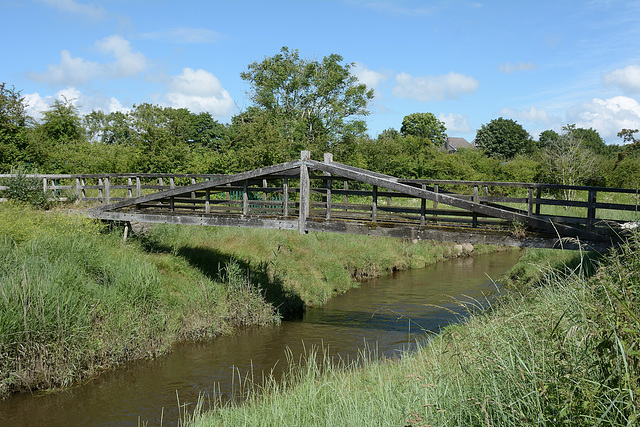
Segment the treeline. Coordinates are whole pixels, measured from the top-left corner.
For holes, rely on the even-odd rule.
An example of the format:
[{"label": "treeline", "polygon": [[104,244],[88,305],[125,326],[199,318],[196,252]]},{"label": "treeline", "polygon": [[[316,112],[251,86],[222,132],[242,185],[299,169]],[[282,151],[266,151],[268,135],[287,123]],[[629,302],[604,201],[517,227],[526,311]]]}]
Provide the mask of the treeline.
[{"label": "treeline", "polygon": [[313,158],[321,159],[324,152],[332,152],[337,161],[396,176],[410,178],[536,182],[632,187],[640,186],[640,139],[635,139],[636,129],[624,129],[618,134],[624,145],[606,145],[596,130],[565,126],[560,134],[552,130],[543,131],[535,141],[521,125],[510,119],[498,118],[482,126],[475,138],[476,148],[460,148],[454,155],[443,149],[447,136],[446,126],[431,113],[414,113],[405,117],[399,130],[387,129],[375,138],[368,136],[365,119],[373,93],[351,73],[352,66],[335,54],[319,60],[301,59],[297,51],[285,47],[276,55],[251,64],[240,76],[251,85],[250,97],[253,104],[232,118],[229,124],[220,123],[207,112],[194,113],[185,108],[173,108],[143,103],[123,112],[94,111],[83,116],[71,100],[64,98],[55,101],[38,121],[28,116],[24,99],[16,88],[0,82],[0,174],[17,168],[44,173],[116,173],[120,172],[233,173],[296,159],[301,150],[310,150]]}]

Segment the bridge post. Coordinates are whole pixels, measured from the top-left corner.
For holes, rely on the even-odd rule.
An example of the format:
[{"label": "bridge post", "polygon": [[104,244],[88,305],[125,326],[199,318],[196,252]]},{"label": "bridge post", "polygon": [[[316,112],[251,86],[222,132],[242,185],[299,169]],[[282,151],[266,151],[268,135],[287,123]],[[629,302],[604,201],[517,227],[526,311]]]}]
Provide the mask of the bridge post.
[{"label": "bridge post", "polygon": [[283,181],[283,214],[286,218],[289,214],[288,207],[289,200],[289,197],[288,192],[289,194],[288,182],[288,178],[284,178]]},{"label": "bridge post", "polygon": [[81,179],[77,178],[75,180],[75,190],[76,200],[75,204],[77,205],[79,202],[81,198],[81,191],[80,180]]},{"label": "bridge post", "polygon": [[[421,198],[420,217],[420,226],[424,226],[426,222],[426,200],[423,196],[423,198]],[[421,188],[422,190],[426,190],[426,184],[422,182]]]},{"label": "bridge post", "polygon": [[307,234],[306,225],[306,221],[309,211],[310,182],[309,177],[308,167],[304,162],[310,159],[310,151],[301,151],[300,178],[300,186],[299,211],[298,230],[300,234]]},{"label": "bridge post", "polygon": [[110,179],[107,175],[104,180],[104,200],[105,204],[109,204],[111,195],[110,194]]},{"label": "bridge post", "polygon": [[373,187],[372,206],[372,221],[376,223],[377,218],[377,214],[378,194],[378,187],[374,185]]},{"label": "bridge post", "polygon": [[[478,185],[474,185],[472,201],[475,203],[479,203],[479,190]],[[472,219],[472,227],[477,229],[478,225],[478,217],[477,213],[474,212]]]},{"label": "bridge post", "polygon": [[587,231],[592,231],[596,213],[596,194],[597,194],[595,190],[588,190],[588,195],[587,221],[586,225]]},{"label": "bridge post", "polygon": [[[331,196],[332,186],[332,179],[330,178],[331,174],[327,172],[323,172],[323,175],[330,177],[325,180],[326,194],[324,202],[326,203],[326,219],[329,220],[331,216],[332,194]],[[324,163],[333,163],[333,153],[324,153]]]},{"label": "bridge post", "polygon": [[530,218],[533,214],[533,187],[529,187],[528,192],[528,215]]}]

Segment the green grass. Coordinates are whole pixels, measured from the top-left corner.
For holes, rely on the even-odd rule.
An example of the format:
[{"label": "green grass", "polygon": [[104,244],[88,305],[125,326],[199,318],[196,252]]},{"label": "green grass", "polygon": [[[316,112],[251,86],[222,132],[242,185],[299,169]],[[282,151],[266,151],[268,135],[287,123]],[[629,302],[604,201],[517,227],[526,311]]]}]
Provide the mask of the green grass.
[{"label": "green grass", "polygon": [[[252,272],[255,278],[277,305],[284,303],[293,308],[302,304],[309,306],[321,305],[332,297],[353,287],[356,279],[380,276],[399,269],[418,268],[459,255],[453,243],[413,242],[400,239],[326,233],[311,233],[304,235],[288,231],[238,228],[217,228],[167,225],[160,225],[152,229],[146,238],[149,248],[158,252],[180,254],[193,265],[197,265],[211,278],[220,277],[219,268],[231,259],[235,260],[241,267]],[[477,246],[474,251],[478,253],[500,250],[494,247]]]},{"label": "green grass", "polygon": [[[453,244],[414,243],[397,239],[329,234],[302,235],[286,231],[184,226],[154,226],[146,233],[122,241],[122,228],[111,229],[71,212],[36,210],[25,205],[8,202],[0,205],[0,396],[18,391],[64,387],[128,361],[155,356],[171,350],[172,345],[180,340],[204,338],[232,332],[234,327],[275,322],[281,317],[299,316],[307,305],[318,305],[356,285],[356,279],[381,275],[399,269],[419,267],[459,255]],[[497,249],[488,247],[476,247],[478,253]]]},{"label": "green grass", "polygon": [[[288,376],[281,382],[271,380],[259,385],[247,386],[247,399],[243,405],[202,402],[194,412],[183,416],[188,426],[324,426],[347,425],[385,426],[496,425],[507,426],[546,425],[637,425],[639,413],[640,322],[636,313],[640,297],[640,238],[635,236],[634,240],[619,252],[606,256],[595,274],[588,276],[579,262],[574,269],[552,270],[546,253],[537,254],[538,261],[544,260],[538,272],[538,279],[507,293],[488,311],[471,317],[464,323],[450,327],[415,353],[398,360],[378,361],[374,353],[363,354],[357,366],[331,363],[319,348],[311,351],[306,359],[293,362]],[[211,404],[214,410],[204,411]]]},{"label": "green grass", "polygon": [[16,391],[68,386],[77,381],[124,362],[164,353],[177,341],[188,338],[202,338],[230,332],[235,325],[262,324],[278,321],[274,308],[265,302],[259,290],[241,273],[224,280],[214,281],[180,257],[147,253],[135,240],[124,244],[119,233],[105,233],[99,225],[79,216],[55,212],[36,211],[22,205],[2,203],[0,211],[0,396]]}]

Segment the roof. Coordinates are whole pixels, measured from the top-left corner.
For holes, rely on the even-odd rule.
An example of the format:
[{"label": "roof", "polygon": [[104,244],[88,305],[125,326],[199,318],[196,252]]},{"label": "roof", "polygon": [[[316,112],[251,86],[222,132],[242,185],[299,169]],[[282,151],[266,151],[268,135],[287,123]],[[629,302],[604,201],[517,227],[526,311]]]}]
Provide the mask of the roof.
[{"label": "roof", "polygon": [[449,152],[457,152],[461,148],[476,148],[464,138],[458,137],[445,137],[444,149]]}]

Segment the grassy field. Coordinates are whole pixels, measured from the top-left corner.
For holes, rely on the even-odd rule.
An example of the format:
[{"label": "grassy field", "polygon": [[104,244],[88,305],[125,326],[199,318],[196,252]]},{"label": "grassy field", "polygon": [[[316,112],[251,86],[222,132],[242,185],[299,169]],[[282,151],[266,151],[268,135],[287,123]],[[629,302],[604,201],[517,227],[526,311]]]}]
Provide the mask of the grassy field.
[{"label": "grassy field", "polygon": [[[302,235],[287,231],[181,226],[156,226],[123,242],[121,228],[110,229],[76,214],[53,210],[36,210],[24,205],[7,202],[0,204],[0,397],[18,391],[64,387],[128,361],[155,356],[168,351],[179,340],[204,338],[232,332],[234,327],[278,322],[281,317],[295,317],[302,313],[305,306],[322,304],[334,295],[357,285],[356,279],[381,275],[397,269],[418,267],[461,254],[453,245],[343,235],[317,234]],[[496,249],[477,247],[478,252]]]},{"label": "grassy field", "polygon": [[[461,425],[483,426],[570,425],[637,425],[640,412],[640,365],[640,322],[637,308],[640,301],[640,238],[636,235],[627,246],[594,264],[577,252],[568,257],[567,267],[558,267],[560,251],[534,251],[511,273],[516,285],[488,311],[472,317],[465,323],[450,327],[419,350],[398,360],[378,361],[375,353],[363,354],[356,369],[353,365],[331,365],[320,349],[313,349],[304,360],[292,361],[289,374],[283,382],[270,381],[253,387],[247,386],[248,399],[244,405],[222,405],[216,402],[201,402],[196,410],[183,416],[187,426],[326,426],[347,425],[378,426],[424,426]],[[203,410],[213,404],[214,410]]]}]

